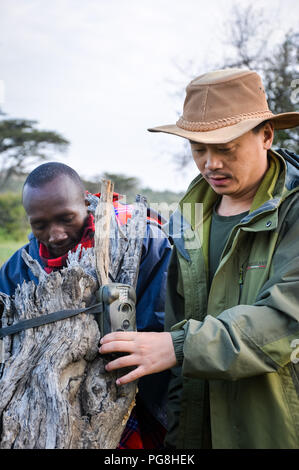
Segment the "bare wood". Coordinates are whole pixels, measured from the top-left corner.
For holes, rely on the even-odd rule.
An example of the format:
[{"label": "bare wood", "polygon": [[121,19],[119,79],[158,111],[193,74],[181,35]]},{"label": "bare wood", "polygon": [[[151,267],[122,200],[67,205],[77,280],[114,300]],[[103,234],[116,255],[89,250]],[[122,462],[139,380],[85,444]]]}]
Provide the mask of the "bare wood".
[{"label": "bare wood", "polygon": [[[133,405],[136,391],[136,383],[118,389],[115,384],[116,374],[106,373],[105,368],[106,359],[98,355],[98,343],[100,334],[96,320],[88,314],[81,315],[55,323],[24,331],[4,338],[5,362],[1,375],[0,386],[0,413],[2,425],[0,433],[0,448],[60,448],[116,448]],[[35,271],[42,273],[38,287],[33,282],[25,283],[17,289],[14,303],[6,296],[2,295],[2,299],[5,304],[5,311],[2,318],[4,325],[61,309],[83,307],[89,304],[97,287],[97,282],[94,276],[84,270],[84,263],[74,259],[70,267],[46,276],[37,263],[24,254]]]},{"label": "bare wood", "polygon": [[143,240],[146,234],[147,212],[147,203],[146,198],[137,195],[132,216],[127,225],[127,239],[128,241],[118,276],[118,282],[128,284],[136,288],[138,277],[140,260],[142,252],[142,248]]},{"label": "bare wood", "polygon": [[111,217],[113,209],[113,196],[114,184],[109,180],[103,180],[101,187],[101,196],[95,212],[95,242],[96,264],[97,273],[100,285],[108,284],[109,266],[109,247],[110,233]]},{"label": "bare wood", "polygon": [[[99,267],[97,270],[99,281],[101,285],[110,282],[108,278],[108,265],[110,274],[115,282],[119,282],[130,285],[136,288],[138,278],[140,258],[141,258],[143,240],[146,234],[147,210],[147,201],[145,197],[137,195],[133,208],[132,216],[128,220],[126,225],[121,227],[118,223],[114,214],[112,202],[109,204],[109,213],[102,204],[107,200],[107,182],[109,181],[105,181],[105,187],[102,187],[103,202],[102,197],[98,203],[92,195],[89,199],[92,210],[98,215],[95,219],[96,226],[95,245],[97,264]],[[107,252],[107,245],[109,245],[109,256],[105,255]],[[113,187],[112,189],[112,199],[113,197]],[[110,200],[112,200],[110,191]]]}]

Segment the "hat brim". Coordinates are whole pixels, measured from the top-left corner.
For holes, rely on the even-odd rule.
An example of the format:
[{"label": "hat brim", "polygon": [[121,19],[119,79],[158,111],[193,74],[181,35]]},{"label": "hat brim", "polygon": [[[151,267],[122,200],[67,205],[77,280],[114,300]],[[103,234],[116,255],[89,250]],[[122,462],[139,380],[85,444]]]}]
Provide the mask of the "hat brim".
[{"label": "hat brim", "polygon": [[165,125],[152,128],[149,128],[148,131],[153,132],[159,132],[171,134],[179,136],[195,142],[211,144],[227,143],[241,136],[255,127],[264,121],[269,120],[273,123],[274,129],[287,129],[299,126],[299,112],[291,112],[289,113],[283,113],[275,115],[270,118],[264,118],[244,120],[236,124],[214,130],[202,132],[188,131],[179,127],[176,125]]}]

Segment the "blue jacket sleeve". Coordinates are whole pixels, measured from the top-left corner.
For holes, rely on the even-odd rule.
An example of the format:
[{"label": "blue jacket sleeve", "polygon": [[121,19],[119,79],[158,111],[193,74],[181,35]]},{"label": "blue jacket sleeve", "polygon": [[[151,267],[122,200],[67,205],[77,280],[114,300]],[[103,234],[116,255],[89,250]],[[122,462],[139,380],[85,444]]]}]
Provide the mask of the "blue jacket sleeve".
[{"label": "blue jacket sleeve", "polygon": [[137,298],[136,313],[137,330],[148,331],[163,331],[164,325],[164,309],[166,290],[167,270],[171,252],[171,247],[168,239],[162,230],[150,222],[147,226],[147,235],[144,240],[143,244],[143,248],[136,291]]},{"label": "blue jacket sleeve", "polygon": [[[171,253],[171,246],[168,239],[160,228],[152,224],[147,224],[147,235],[144,240],[138,280],[136,290],[137,299],[136,310],[137,331],[164,331],[164,310],[166,290],[167,271]],[[167,391],[171,371],[167,370],[162,372],[143,377],[139,379],[138,386],[139,391],[138,395],[139,405],[143,406],[165,427],[167,427],[166,409]]]},{"label": "blue jacket sleeve", "polygon": [[38,280],[32,273],[23,260],[21,254],[24,248],[33,258],[38,260],[42,266],[41,258],[40,260],[38,247],[36,239],[31,235],[29,237],[29,243],[21,248],[12,255],[3,265],[0,270],[0,291],[8,295],[14,295],[17,285],[20,284],[20,285],[25,281],[27,282],[33,280],[37,285]]}]

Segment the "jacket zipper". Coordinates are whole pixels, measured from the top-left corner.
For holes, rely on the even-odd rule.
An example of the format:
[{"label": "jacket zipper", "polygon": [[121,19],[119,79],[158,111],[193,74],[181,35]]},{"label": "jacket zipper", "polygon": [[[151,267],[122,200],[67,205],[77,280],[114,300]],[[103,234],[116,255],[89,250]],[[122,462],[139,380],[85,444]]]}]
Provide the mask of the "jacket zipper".
[{"label": "jacket zipper", "polygon": [[241,267],[239,273],[239,295],[238,304],[240,304],[241,299],[242,291],[244,280],[244,269],[245,268]]}]

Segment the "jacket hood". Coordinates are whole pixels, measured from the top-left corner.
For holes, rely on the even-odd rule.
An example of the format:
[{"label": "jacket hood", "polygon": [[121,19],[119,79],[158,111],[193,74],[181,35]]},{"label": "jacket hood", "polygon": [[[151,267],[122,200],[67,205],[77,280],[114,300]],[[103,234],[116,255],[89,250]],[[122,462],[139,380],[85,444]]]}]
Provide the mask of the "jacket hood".
[{"label": "jacket hood", "polygon": [[285,149],[278,149],[274,151],[276,155],[278,155],[282,157],[286,165],[286,171],[285,184],[286,188],[290,191],[299,186],[299,156],[294,153],[289,151]]}]

